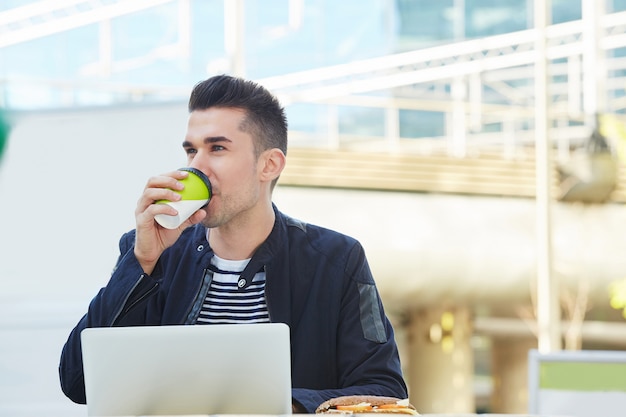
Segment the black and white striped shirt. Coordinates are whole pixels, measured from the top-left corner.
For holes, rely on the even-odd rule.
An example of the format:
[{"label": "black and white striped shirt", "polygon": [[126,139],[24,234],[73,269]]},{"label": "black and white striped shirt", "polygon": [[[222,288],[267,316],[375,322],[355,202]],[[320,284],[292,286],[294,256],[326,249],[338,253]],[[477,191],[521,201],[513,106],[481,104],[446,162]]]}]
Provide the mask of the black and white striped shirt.
[{"label": "black and white striped shirt", "polygon": [[214,272],[210,287],[197,320],[196,324],[225,324],[270,322],[265,297],[265,272],[261,271],[255,275],[251,284],[245,288],[238,288],[238,281],[242,271],[244,270],[250,259],[240,261],[226,260],[213,255],[210,269]]}]

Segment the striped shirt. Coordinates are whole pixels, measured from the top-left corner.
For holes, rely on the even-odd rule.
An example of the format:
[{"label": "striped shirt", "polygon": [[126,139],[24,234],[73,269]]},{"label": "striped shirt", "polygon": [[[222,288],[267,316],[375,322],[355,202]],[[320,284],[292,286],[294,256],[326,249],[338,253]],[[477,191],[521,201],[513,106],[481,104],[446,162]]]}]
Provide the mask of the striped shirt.
[{"label": "striped shirt", "polygon": [[222,259],[214,255],[209,269],[213,272],[213,276],[210,287],[197,320],[196,324],[222,324],[255,323],[270,322],[265,297],[265,272],[263,271],[257,273],[248,287],[240,289],[237,284],[241,273],[251,259],[236,261]]}]

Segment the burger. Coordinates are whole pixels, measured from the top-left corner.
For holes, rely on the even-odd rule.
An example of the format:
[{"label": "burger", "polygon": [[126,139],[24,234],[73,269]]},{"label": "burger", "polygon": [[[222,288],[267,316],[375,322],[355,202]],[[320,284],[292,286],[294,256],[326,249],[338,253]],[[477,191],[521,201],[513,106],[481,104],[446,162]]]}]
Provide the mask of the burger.
[{"label": "burger", "polygon": [[385,413],[400,414],[419,415],[415,408],[410,404],[408,399],[401,399],[392,397],[365,395],[354,395],[352,396],[343,396],[330,399],[320,404],[316,410],[316,414],[342,414],[365,413]]}]

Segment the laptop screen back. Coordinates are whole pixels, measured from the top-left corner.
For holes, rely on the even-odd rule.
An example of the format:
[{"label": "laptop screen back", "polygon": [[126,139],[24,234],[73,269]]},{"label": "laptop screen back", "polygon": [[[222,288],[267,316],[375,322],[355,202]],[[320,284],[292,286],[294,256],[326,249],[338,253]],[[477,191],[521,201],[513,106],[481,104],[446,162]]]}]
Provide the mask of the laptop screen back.
[{"label": "laptop screen back", "polygon": [[291,385],[289,328],[284,323],[261,324],[117,327],[84,329],[81,335],[88,416],[122,416],[208,414],[291,414]]}]

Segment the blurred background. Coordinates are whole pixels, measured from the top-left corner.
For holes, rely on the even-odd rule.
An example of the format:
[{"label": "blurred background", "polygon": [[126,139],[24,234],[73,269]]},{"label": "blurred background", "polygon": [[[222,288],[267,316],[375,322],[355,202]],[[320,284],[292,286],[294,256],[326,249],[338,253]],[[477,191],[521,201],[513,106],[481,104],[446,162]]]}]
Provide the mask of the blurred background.
[{"label": "blurred background", "polygon": [[58,387],[57,367],[62,344],[100,287],[105,286],[115,261],[119,236],[134,226],[134,206],[148,177],[184,165],[186,158],[180,147],[186,128],[186,103],[193,84],[212,75],[225,73],[252,78],[275,92],[286,107],[290,128],[288,162],[274,195],[277,206],[289,215],[349,234],[362,241],[398,339],[412,402],[421,413],[526,413],[528,409],[528,350],[623,350],[626,345],[626,257],[626,193],[622,158],[626,134],[626,0],[38,0],[4,0],[0,2],[0,104],[10,128],[0,162],[0,408],[0,416],[86,416],[86,410],[65,398]]}]

